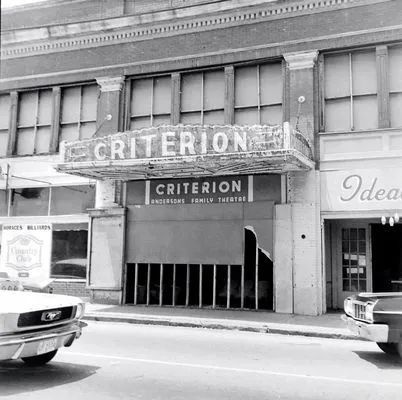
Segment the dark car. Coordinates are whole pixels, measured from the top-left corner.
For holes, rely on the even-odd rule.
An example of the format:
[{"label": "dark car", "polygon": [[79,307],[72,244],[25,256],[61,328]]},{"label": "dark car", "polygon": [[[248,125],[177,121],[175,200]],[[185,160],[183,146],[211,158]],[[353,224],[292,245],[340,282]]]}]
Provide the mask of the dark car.
[{"label": "dark car", "polygon": [[402,292],[389,292],[387,293],[362,293],[346,298],[344,304],[344,310],[346,315],[342,317],[352,332],[361,337],[376,342],[380,349],[389,354],[398,354],[402,359]]}]

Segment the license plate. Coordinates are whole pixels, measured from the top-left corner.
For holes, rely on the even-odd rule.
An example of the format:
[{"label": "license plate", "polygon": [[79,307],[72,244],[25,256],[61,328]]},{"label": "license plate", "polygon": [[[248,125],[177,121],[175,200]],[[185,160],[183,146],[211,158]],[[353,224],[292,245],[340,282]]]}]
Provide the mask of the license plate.
[{"label": "license plate", "polygon": [[50,352],[56,349],[57,347],[57,338],[51,338],[53,339],[44,340],[40,342],[39,341],[37,352],[38,355]]}]

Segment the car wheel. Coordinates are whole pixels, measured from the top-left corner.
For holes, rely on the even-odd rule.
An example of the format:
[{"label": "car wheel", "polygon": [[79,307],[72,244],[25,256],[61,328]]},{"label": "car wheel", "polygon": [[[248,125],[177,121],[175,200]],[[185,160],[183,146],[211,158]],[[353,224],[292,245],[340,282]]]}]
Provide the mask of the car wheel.
[{"label": "car wheel", "polygon": [[398,355],[398,351],[399,351],[397,343],[383,343],[377,342],[378,347],[387,354],[394,355]]},{"label": "car wheel", "polygon": [[22,359],[27,365],[32,366],[40,366],[45,364],[51,360],[53,359],[57,352],[57,348],[56,350],[50,352],[35,356],[27,357],[23,357]]}]

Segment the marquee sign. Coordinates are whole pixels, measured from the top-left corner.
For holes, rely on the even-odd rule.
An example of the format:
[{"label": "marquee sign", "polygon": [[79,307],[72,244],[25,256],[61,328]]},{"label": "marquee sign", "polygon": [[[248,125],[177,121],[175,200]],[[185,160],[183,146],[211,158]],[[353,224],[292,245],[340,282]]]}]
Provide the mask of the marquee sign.
[{"label": "marquee sign", "polygon": [[51,224],[4,224],[2,230],[1,255],[1,261],[0,270],[6,272],[10,278],[14,278],[23,281],[33,280],[41,281],[49,278],[50,272],[52,229]]},{"label": "marquee sign", "polygon": [[171,178],[183,178],[207,176],[227,176],[240,174],[281,173],[292,171],[311,170],[314,166],[313,154],[310,143],[301,133],[291,128],[289,122],[278,125],[256,125],[250,126],[228,125],[165,125],[124,132],[102,137],[96,137],[79,141],[60,143],[60,163],[55,166],[57,171],[93,179],[135,180]]},{"label": "marquee sign", "polygon": [[139,131],[129,131],[109,136],[75,142],[67,144],[65,149],[64,162],[102,161],[111,160],[144,159],[175,158],[189,156],[199,156],[211,154],[223,155],[234,153],[242,153],[260,150],[269,150],[282,148],[283,140],[282,127],[278,125],[270,126],[266,125],[248,126],[215,126],[187,125],[169,126],[165,125],[157,127],[146,128]]},{"label": "marquee sign", "polygon": [[150,205],[198,204],[206,204],[217,203],[219,204],[249,202],[253,201],[253,176],[241,176],[231,177],[208,177],[193,179],[159,180],[146,181],[146,185],[145,204]]}]

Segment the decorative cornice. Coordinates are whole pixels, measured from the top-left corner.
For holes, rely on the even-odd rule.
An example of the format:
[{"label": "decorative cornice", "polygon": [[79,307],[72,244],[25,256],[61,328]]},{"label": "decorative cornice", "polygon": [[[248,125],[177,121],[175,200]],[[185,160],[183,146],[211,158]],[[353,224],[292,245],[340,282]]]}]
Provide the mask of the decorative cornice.
[{"label": "decorative cornice", "polygon": [[100,87],[101,92],[121,91],[123,87],[125,78],[122,76],[118,76],[120,77],[100,77],[95,79]]},{"label": "decorative cornice", "polygon": [[296,70],[309,68],[313,68],[317,59],[318,51],[309,51],[307,52],[299,52],[287,53],[283,55],[288,65],[289,70]]},{"label": "decorative cornice", "polygon": [[268,2],[262,5],[244,7],[240,10],[220,12],[215,12],[206,16],[201,16],[182,18],[158,19],[157,13],[138,16],[123,17],[110,20],[97,21],[31,29],[15,32],[3,32],[1,58],[8,59],[90,48],[108,45],[147,40],[162,37],[172,36],[248,24],[334,10],[391,1],[392,0],[300,0],[293,2],[286,2],[276,3]]}]

